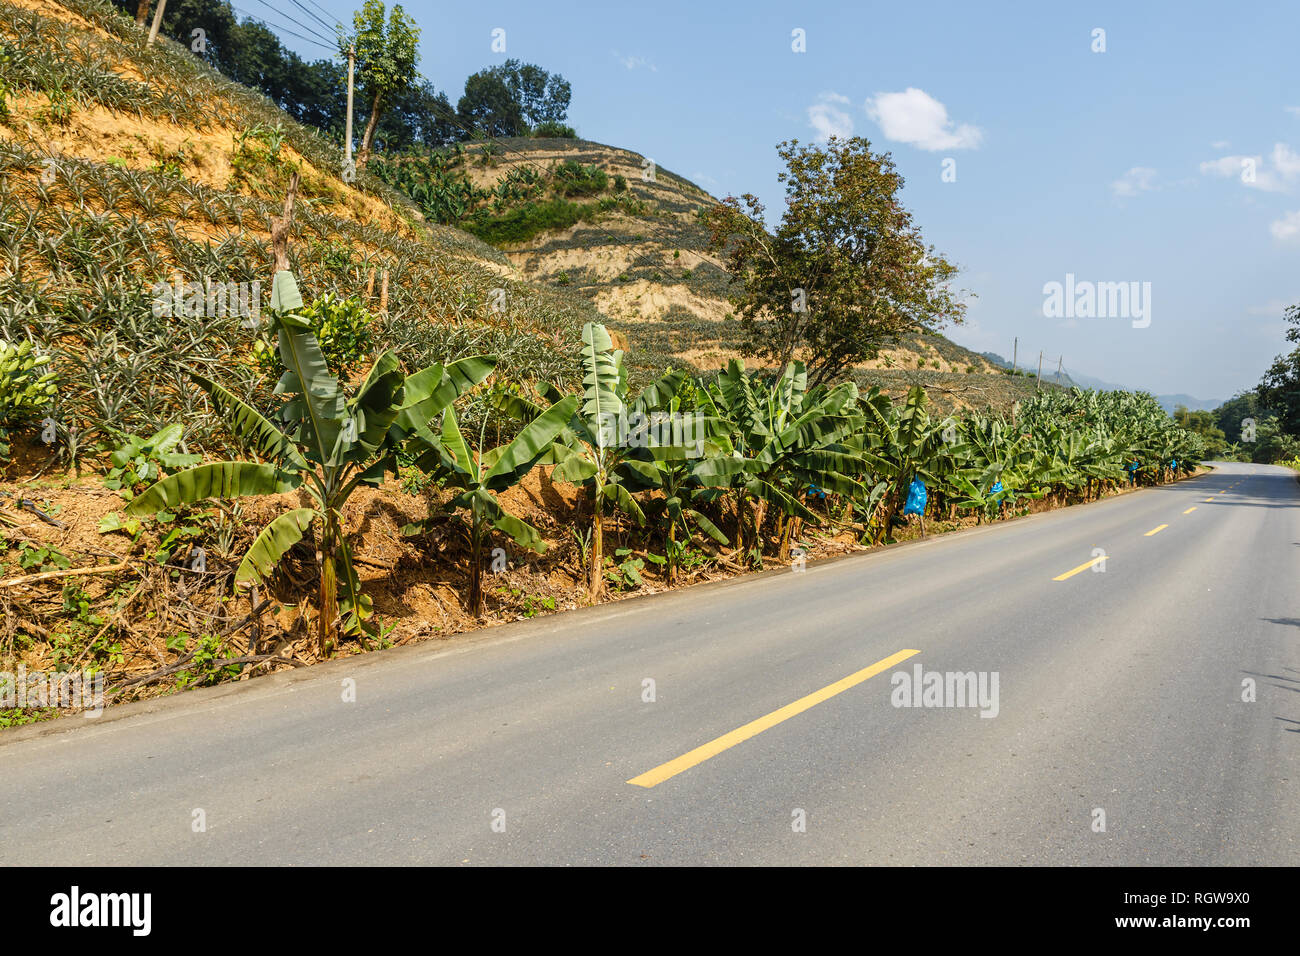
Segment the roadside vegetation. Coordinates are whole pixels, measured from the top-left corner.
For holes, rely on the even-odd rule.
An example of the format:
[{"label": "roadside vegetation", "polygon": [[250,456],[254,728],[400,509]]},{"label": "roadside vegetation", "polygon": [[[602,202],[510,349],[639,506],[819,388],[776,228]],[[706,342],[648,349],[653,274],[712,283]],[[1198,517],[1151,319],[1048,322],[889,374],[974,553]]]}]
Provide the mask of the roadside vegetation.
[{"label": "roadside vegetation", "polygon": [[1201,435],[1206,444],[1208,457],[1260,463],[1275,463],[1294,468],[1300,467],[1300,303],[1286,308],[1283,315],[1287,341],[1298,345],[1290,353],[1277,356],[1256,387],[1240,393],[1213,411],[1190,411],[1180,407],[1174,413],[1181,425]]},{"label": "roadside vegetation", "polygon": [[[282,371],[274,396],[259,410],[222,385],[220,370],[186,371],[186,388],[220,422],[237,457],[199,462],[171,452],[179,433],[128,440],[101,479],[124,503],[98,524],[106,543],[129,551],[115,566],[36,543],[27,528],[61,519],[25,497],[0,510],[5,556],[18,564],[3,590],[6,659],[103,669],[118,695],[157,682],[179,686],[223,680],[393,642],[396,624],[377,611],[362,577],[347,505],[362,486],[382,491],[396,479],[452,492],[428,503],[428,515],[402,525],[413,564],[441,565],[452,540],[464,606],[475,620],[485,613],[484,577],[549,549],[542,532],[500,501],[541,466],[549,484],[574,486],[572,543],[565,557],[579,566],[584,604],[711,565],[736,572],[801,562],[820,539],[845,535],[858,546],[888,543],[931,521],[930,531],[1027,514],[1036,502],[1061,505],[1097,499],[1131,484],[1159,484],[1194,471],[1203,443],[1173,422],[1147,394],[1047,392],[1010,416],[931,417],[924,390],[916,387],[902,404],[849,382],[812,386],[803,363],[793,361],[779,373],[746,370],[740,361],[704,377],[673,370],[638,392],[629,391],[621,354],[602,325],[589,322],[569,353],[582,387],[522,383],[501,372],[493,355],[406,371],[391,351],[377,356],[350,395],[320,346],[291,272],[275,275],[270,315]],[[463,430],[456,410],[484,400],[518,423],[515,428]],[[150,641],[151,615],[171,618],[187,614],[191,626]],[[63,589],[58,603],[42,608],[22,586],[47,581]],[[76,572],[111,575],[115,585],[91,599]],[[510,591],[527,611],[555,607],[554,599]],[[27,389],[43,380],[36,366],[16,375],[14,388]],[[273,504],[256,516],[240,504],[252,497]],[[605,544],[613,521],[616,547]]]},{"label": "roadside vegetation", "polygon": [[[9,59],[0,158],[0,464],[11,481],[0,484],[0,669],[103,672],[113,701],[234,680],[334,657],[757,569],[802,566],[807,560],[1079,502],[1192,473],[1208,444],[1194,426],[1165,416],[1151,396],[1018,386],[1000,408],[960,409],[936,398],[973,358],[936,334],[961,316],[949,265],[923,242],[900,203],[892,165],[857,139],[814,150],[784,143],[792,199],[785,222],[768,234],[750,201],[718,202],[666,171],[637,182],[627,167],[605,168],[565,139],[542,167],[511,161],[492,140],[399,155],[385,148],[382,116],[372,127],[373,158],[353,183],[342,181],[336,147],[167,40],[148,47],[138,26],[102,0],[38,0],[21,8],[0,0],[0,40]],[[688,352],[709,320],[614,328],[576,266],[570,281],[527,282],[500,249],[619,219],[647,246],[672,222],[697,264],[663,246],[656,262],[627,264],[610,284],[631,286],[677,276],[685,289],[731,300],[734,353],[710,364],[668,358],[643,343],[660,333]],[[475,87],[507,117],[559,136],[568,84],[512,60]],[[925,354],[882,389],[863,368],[910,336]],[[137,125],[102,147],[85,146],[100,109]],[[865,236],[893,261],[886,276],[858,256]],[[369,102],[396,110],[409,88],[397,86]],[[51,712],[38,706],[0,717],[10,724]],[[853,305],[868,286],[884,290],[866,311]],[[594,253],[581,235],[561,251]],[[392,25],[371,3],[366,22]]]}]

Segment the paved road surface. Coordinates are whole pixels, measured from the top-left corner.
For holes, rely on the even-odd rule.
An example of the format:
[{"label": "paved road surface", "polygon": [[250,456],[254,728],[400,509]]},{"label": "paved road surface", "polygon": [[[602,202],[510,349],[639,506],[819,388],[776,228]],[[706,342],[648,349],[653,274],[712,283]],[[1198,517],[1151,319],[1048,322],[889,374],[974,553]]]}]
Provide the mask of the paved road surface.
[{"label": "paved road surface", "polygon": [[[1282,468],[1226,463],[1212,476],[883,552],[509,626],[480,639],[387,652],[219,693],[198,692],[151,713],[98,723],[73,717],[74,731],[0,742],[0,862],[7,864],[1224,864],[1300,864],[1300,485]],[[932,672],[997,676],[997,709],[894,706],[895,674],[912,674]],[[356,703],[342,702],[344,678],[356,680]],[[1054,580],[1092,560],[1103,549],[1105,564]],[[1242,702],[1245,681],[1254,681],[1257,701]],[[194,832],[195,810],[203,810],[207,832]],[[645,679],[654,680],[654,702],[643,701]]]}]

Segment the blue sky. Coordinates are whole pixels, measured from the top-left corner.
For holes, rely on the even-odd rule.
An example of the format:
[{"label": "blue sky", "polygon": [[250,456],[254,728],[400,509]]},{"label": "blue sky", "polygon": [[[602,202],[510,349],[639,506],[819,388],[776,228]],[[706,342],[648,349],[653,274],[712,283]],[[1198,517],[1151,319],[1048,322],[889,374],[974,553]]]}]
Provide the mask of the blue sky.
[{"label": "blue sky", "polygon": [[[1022,360],[1044,350],[1051,368],[1061,354],[1066,368],[1133,387],[1220,399],[1256,383],[1273,356],[1287,349],[1280,312],[1300,297],[1300,82],[1294,64],[1300,4],[1116,3],[1069,4],[672,2],[435,4],[414,0],[404,6],[423,27],[420,70],[455,102],[469,73],[512,56],[564,74],[574,88],[569,120],[584,138],[635,150],[720,196],[753,191],[777,218],[783,203],[775,145],[786,138],[814,141],[832,130],[867,137],[878,151],[890,151],[906,181],[902,196],[928,241],[963,270],[957,286],[973,293],[966,324],[947,330],[963,346],[1009,355],[1018,335]],[[1079,281],[1150,283],[1150,324],[1136,329],[1128,318],[1049,318],[1044,315],[1044,283],[1064,282],[1068,272]],[[320,0],[325,11],[348,15],[346,0]],[[506,52],[491,51],[493,29],[505,29]],[[794,29],[805,31],[806,53],[791,50]],[[956,181],[942,181],[943,160],[955,159]],[[1105,30],[1105,52],[1093,52],[1097,28]],[[311,57],[320,53],[289,38],[288,43]]]}]

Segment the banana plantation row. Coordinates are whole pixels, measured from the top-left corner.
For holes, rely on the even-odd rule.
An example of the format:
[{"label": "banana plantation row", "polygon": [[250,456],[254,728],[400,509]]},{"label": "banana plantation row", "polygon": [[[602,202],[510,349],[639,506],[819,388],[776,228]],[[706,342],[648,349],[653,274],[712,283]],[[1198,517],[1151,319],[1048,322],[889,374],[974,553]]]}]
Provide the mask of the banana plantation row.
[{"label": "banana plantation row", "polygon": [[[418,539],[437,520],[463,522],[471,553],[468,605],[477,617],[483,610],[482,560],[494,531],[535,552],[545,548],[537,529],[504,509],[498,497],[538,466],[553,465],[552,479],[582,487],[589,507],[585,567],[591,601],[602,593],[605,520],[615,511],[662,533],[669,584],[690,547],[708,542],[734,547],[745,563],[758,567],[767,553],[785,560],[805,523],[856,533],[862,540],[880,543],[906,514],[944,516],[973,512],[981,522],[1023,511],[1029,498],[1065,503],[1099,497],[1123,484],[1164,482],[1193,469],[1202,450],[1200,437],[1178,427],[1148,394],[1050,391],[1021,404],[1012,420],[981,415],[932,420],[923,389],[914,388],[901,405],[875,389],[862,395],[852,382],[809,388],[803,366],[794,362],[776,374],[749,374],[737,360],[715,376],[695,378],[673,370],[635,395],[630,394],[623,357],[601,324],[584,326],[579,358],[584,378],[579,395],[546,384],[534,394],[510,383],[490,391],[492,402],[521,426],[511,441],[494,448],[461,433],[454,403],[493,375],[494,356],[472,356],[405,375],[392,351],[382,353],[350,397],[329,367],[308,322],[293,273],[281,270],[274,278],[270,310],[284,372],[274,390],[283,403],[267,417],[212,379],[191,375],[252,459],[211,462],[163,477],[128,505],[129,514],[151,514],[210,499],[307,491],[311,505],[280,513],[258,534],[235,573],[236,584],[257,584],[312,528],[321,557],[318,635],[324,650],[337,636],[376,632],[370,600],[362,592],[342,524],[342,507],[360,484],[379,485],[405,462],[457,491],[444,512],[402,529]],[[632,422],[632,433],[608,427],[611,421]]]}]

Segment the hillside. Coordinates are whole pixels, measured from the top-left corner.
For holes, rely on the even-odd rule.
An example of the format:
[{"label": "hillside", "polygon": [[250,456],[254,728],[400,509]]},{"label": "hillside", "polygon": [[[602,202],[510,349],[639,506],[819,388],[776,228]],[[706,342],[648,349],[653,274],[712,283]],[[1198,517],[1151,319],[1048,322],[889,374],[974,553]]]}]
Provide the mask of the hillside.
[{"label": "hillside", "polygon": [[[695,184],[657,165],[650,180],[648,158],[631,151],[584,140],[515,138],[494,140],[489,147],[470,145],[452,159],[452,168],[487,196],[497,197],[525,177],[549,177],[564,162],[604,172],[608,185],[595,193],[604,211],[558,229],[545,229],[521,241],[499,241],[499,246],[524,277],[551,288],[569,290],[589,300],[626,339],[632,363],[654,369],[683,364],[700,371],[715,370],[740,353],[739,328],[728,302],[729,278],[718,258],[707,250],[707,233],[697,218],[698,211],[718,200]],[[917,333],[902,338],[855,372],[861,386],[877,385],[897,398],[915,383],[924,385],[939,408],[1006,408],[1033,391],[1033,385],[1002,374],[993,363],[939,335]],[[539,196],[531,205],[539,209],[544,202]],[[527,208],[514,205],[513,214]]]},{"label": "hillside", "polygon": [[396,347],[412,368],[474,352],[498,352],[505,366],[526,378],[562,378],[569,373],[555,346],[572,341],[584,322],[601,318],[586,298],[527,282],[504,254],[460,230],[427,225],[408,199],[368,175],[349,186],[340,180],[338,150],[313,130],[295,123],[266,99],[228,81],[169,40],[147,47],[139,29],[103,0],[0,0],[0,39],[5,49],[6,106],[0,130],[0,210],[4,263],[0,279],[0,339],[33,339],[70,387],[56,412],[61,436],[73,448],[106,427],[144,432],[184,415],[187,442],[206,442],[213,423],[177,379],[176,357],[233,372],[244,395],[265,395],[273,382],[250,362],[255,332],[234,318],[206,315],[198,325],[154,315],[153,283],[249,283],[266,280],[271,263],[269,218],[279,213],[292,175],[301,177],[290,240],[290,263],[311,295],[359,296],[378,318],[378,338]]}]

